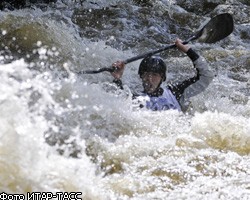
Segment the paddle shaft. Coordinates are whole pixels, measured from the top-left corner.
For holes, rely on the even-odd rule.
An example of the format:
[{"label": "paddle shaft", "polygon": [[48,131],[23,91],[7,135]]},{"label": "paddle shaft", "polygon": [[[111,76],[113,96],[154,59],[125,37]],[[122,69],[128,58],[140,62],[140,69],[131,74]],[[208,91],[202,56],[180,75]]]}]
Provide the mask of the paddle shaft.
[{"label": "paddle shaft", "polygon": [[[154,55],[155,54],[156,54],[169,49],[175,48],[177,46],[174,44],[172,44],[156,50],[153,50],[143,54],[141,54],[137,56],[124,60],[123,63],[126,64],[130,63],[143,58]],[[94,74],[104,72],[104,71],[113,72],[116,70],[114,69],[116,68],[112,67],[107,68],[109,67],[105,68],[101,68],[97,70],[89,70],[77,72],[79,74]],[[194,40],[195,37],[193,37],[188,40],[182,43],[184,44],[188,44],[190,42],[188,41]]]},{"label": "paddle shaft", "polygon": [[[174,44],[172,44],[156,50],[153,50],[149,52],[133,57],[128,59],[124,61],[122,61],[126,64],[130,63],[143,58],[148,57],[161,52],[169,49],[175,48],[177,46]],[[192,37],[192,38],[182,43],[184,44],[184,45],[189,43],[192,40],[194,40],[194,37]]]}]

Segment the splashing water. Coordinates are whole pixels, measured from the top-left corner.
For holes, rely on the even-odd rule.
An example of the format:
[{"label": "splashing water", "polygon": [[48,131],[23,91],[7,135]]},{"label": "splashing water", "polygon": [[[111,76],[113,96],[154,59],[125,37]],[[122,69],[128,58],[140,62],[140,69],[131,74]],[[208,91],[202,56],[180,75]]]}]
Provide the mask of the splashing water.
[{"label": "splashing water", "polygon": [[[0,90],[0,192],[15,194],[27,194],[27,192],[82,192],[81,198],[85,200],[126,199],[140,200],[165,199],[250,199],[250,165],[250,137],[249,68],[249,43],[247,43],[247,34],[242,40],[235,32],[224,42],[210,45],[200,44],[192,44],[209,62],[216,75],[215,79],[206,91],[192,99],[192,106],[187,114],[171,111],[156,112],[136,109],[131,97],[133,90],[137,90],[140,82],[137,72],[139,62],[131,63],[126,69],[123,79],[125,87],[122,91],[112,84],[112,78],[108,73],[78,76],[73,72],[107,66],[116,60],[134,56],[135,52],[129,48],[122,50],[114,47],[118,44],[112,43],[122,40],[115,34],[107,36],[103,30],[101,40],[85,36],[84,29],[79,28],[70,18],[77,9],[73,2],[58,2],[57,7],[47,8],[46,12],[38,8],[12,11],[1,11],[1,42],[0,73],[1,77]],[[117,9],[118,1],[84,1],[82,9],[92,9],[90,13],[95,13],[97,8],[114,8],[116,14],[125,16],[117,20],[125,26],[123,30],[124,44],[130,45],[131,33],[127,30],[125,20],[128,15],[132,15],[132,10],[142,9],[147,15],[149,7],[130,1],[124,1],[121,6],[121,10]],[[168,79],[184,78],[194,73],[189,59],[173,52],[169,52],[170,56],[165,59],[169,69]],[[172,1],[156,1],[153,7],[152,22],[156,23],[159,16],[157,10],[162,13],[165,8],[173,8],[170,19],[179,14],[190,14]],[[244,20],[244,24],[237,23],[236,32],[249,26]],[[157,40],[157,30],[150,29],[153,33],[152,44]],[[85,29],[100,30],[90,25]],[[170,28],[183,32],[172,24]],[[139,51],[144,45],[140,46],[134,51]],[[135,27],[137,22],[130,21]],[[149,48],[145,42],[145,48]]]}]

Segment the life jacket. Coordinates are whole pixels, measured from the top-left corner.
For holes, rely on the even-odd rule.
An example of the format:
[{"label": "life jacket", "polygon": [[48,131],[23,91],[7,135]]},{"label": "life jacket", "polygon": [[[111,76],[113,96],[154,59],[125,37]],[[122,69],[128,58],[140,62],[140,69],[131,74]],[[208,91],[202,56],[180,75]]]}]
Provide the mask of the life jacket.
[{"label": "life jacket", "polygon": [[[173,94],[170,89],[164,87],[163,92],[160,96],[150,96],[144,93],[140,95],[140,96],[136,98],[141,103],[140,106],[141,107],[145,107],[148,109],[155,111],[159,111],[172,109],[176,110],[181,111],[181,107],[175,96]],[[142,100],[142,99],[144,99],[144,104]]]}]

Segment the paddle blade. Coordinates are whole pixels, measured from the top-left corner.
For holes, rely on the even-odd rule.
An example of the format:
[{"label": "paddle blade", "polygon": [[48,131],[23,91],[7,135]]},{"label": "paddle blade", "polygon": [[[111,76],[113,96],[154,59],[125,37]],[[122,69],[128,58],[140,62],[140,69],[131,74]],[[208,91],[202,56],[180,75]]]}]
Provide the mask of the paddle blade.
[{"label": "paddle blade", "polygon": [[200,34],[198,42],[208,43],[214,43],[222,39],[223,39],[229,35],[233,32],[234,26],[233,19],[231,15],[227,13],[223,13],[218,15],[213,18],[203,27],[199,33]]}]

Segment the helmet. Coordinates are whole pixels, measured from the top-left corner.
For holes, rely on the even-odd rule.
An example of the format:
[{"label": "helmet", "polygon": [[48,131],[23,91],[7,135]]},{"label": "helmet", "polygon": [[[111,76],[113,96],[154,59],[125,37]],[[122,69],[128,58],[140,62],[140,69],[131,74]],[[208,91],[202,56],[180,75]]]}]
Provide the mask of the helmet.
[{"label": "helmet", "polygon": [[159,73],[164,81],[166,80],[166,73],[167,67],[162,58],[155,56],[150,56],[152,57],[147,57],[142,60],[139,67],[138,73],[142,78],[143,73],[146,72],[152,72]]}]

